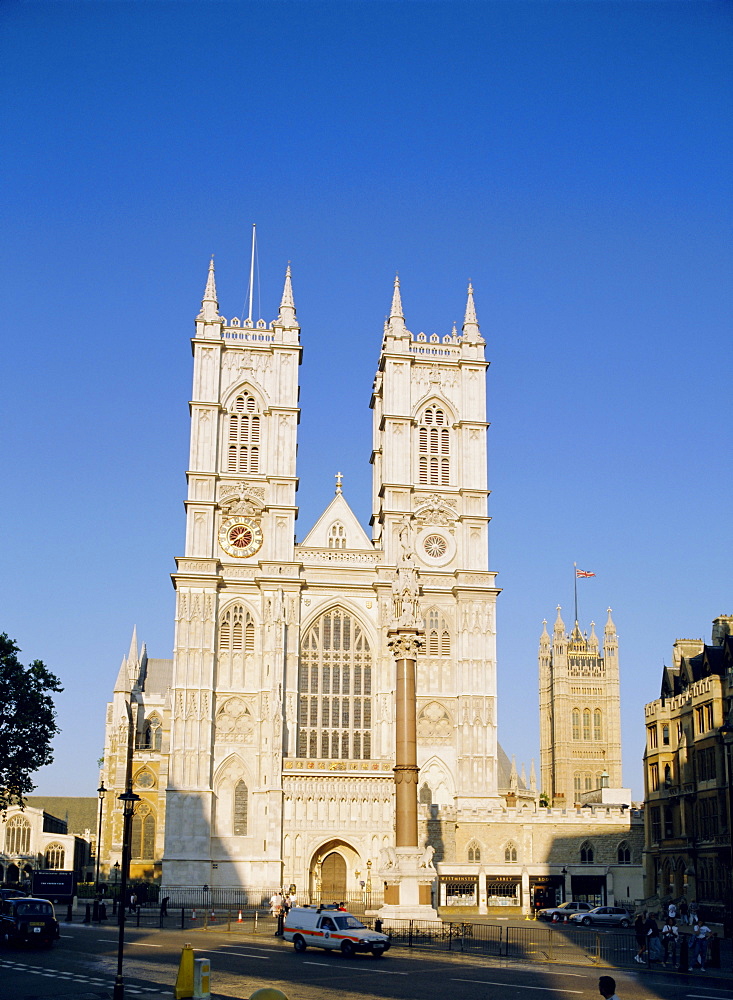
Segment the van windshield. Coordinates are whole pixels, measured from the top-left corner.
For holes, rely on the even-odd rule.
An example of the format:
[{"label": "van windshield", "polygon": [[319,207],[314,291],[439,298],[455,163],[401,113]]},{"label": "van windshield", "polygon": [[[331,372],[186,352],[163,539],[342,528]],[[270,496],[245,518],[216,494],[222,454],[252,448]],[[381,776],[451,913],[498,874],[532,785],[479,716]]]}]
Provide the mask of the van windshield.
[{"label": "van windshield", "polygon": [[350,916],[339,916],[335,917],[336,922],[339,929],[361,929],[366,926],[354,916],[348,915]]}]

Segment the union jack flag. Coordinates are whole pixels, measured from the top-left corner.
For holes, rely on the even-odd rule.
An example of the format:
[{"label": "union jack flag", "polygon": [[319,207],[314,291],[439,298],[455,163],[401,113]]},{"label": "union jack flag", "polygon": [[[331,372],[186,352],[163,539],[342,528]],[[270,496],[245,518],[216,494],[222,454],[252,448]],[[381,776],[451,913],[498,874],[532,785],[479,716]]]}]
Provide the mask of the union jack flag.
[{"label": "union jack flag", "polygon": [[595,577],[596,575],[594,572],[586,571],[576,568],[576,578],[582,578]]}]

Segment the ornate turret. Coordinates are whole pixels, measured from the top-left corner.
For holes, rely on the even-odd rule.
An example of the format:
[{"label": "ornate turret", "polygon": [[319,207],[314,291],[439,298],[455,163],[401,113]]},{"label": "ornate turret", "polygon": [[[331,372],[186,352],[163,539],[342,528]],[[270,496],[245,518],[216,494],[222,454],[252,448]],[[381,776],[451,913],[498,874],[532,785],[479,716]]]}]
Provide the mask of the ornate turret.
[{"label": "ornate turret", "polygon": [[464,321],[462,329],[464,339],[467,343],[478,344],[483,344],[477,319],[473,295],[473,287],[469,281],[466,307]]},{"label": "ornate turret", "polygon": [[206,322],[215,322],[218,318],[218,303],[215,280],[214,259],[213,253],[210,260],[206,285],[202,302],[202,308],[199,317]]},{"label": "ornate turret", "polygon": [[287,265],[284,287],[278,315],[277,325],[292,328],[300,328],[297,319],[293,295],[290,264]]}]

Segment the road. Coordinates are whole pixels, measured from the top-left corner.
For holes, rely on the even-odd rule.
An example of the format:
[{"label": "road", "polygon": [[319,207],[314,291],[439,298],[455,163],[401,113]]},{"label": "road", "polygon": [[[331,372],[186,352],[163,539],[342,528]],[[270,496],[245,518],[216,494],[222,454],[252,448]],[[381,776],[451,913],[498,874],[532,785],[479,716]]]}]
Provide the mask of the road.
[{"label": "road", "polygon": [[[337,954],[311,949],[297,956],[290,945],[274,937],[216,930],[163,931],[127,928],[124,971],[127,998],[172,997],[182,944],[190,941],[199,957],[210,957],[212,973],[212,997],[221,1000],[247,999],[256,988],[271,984],[284,992],[290,1000],[418,1000],[446,994],[452,1000],[569,1000],[598,997],[598,974],[614,974],[620,1000],[733,1000],[733,979],[715,972],[681,975],[671,972],[627,971],[526,963],[456,954],[434,954],[395,947],[379,961],[368,954],[349,960]],[[77,1000],[110,1000],[116,969],[117,940],[116,927],[62,924],[62,938],[51,951],[0,948],[0,999],[9,1000],[46,1000],[50,998],[73,998]]]}]

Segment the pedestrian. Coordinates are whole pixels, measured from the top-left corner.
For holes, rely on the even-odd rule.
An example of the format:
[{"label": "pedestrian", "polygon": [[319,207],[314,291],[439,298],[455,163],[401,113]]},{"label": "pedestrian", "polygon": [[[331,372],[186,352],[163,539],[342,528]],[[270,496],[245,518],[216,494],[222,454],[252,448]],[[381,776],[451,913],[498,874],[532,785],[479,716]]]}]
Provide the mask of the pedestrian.
[{"label": "pedestrian", "polygon": [[605,975],[600,977],[598,986],[600,995],[606,1000],[620,1000],[615,992],[616,988],[616,984],[614,979],[610,976]]},{"label": "pedestrian", "polygon": [[674,901],[670,901],[667,910],[667,917],[673,920],[676,919],[677,914],[677,910]]},{"label": "pedestrian", "polygon": [[697,903],[694,899],[689,906],[689,921],[692,926],[698,922],[698,907]]},{"label": "pedestrian", "polygon": [[270,912],[272,917],[277,917],[280,912],[282,902],[282,898],[279,892],[275,891],[270,898]]},{"label": "pedestrian", "polygon": [[160,917],[164,917],[168,915],[168,905],[170,897],[168,896],[164,896],[161,902],[160,913]]},{"label": "pedestrian", "polygon": [[136,892],[132,891],[129,897],[129,909],[128,907],[130,913],[135,913],[137,905],[137,899]]},{"label": "pedestrian", "polygon": [[634,960],[640,964],[644,963],[643,955],[646,949],[647,940],[646,942],[645,918],[646,914],[639,913],[635,916],[634,928],[637,945],[638,950]]},{"label": "pedestrian", "polygon": [[707,956],[708,939],[712,932],[710,928],[702,921],[693,925],[693,949],[689,960],[688,971],[693,971],[694,967],[699,963],[701,973],[706,971],[705,965]]},{"label": "pedestrian", "polygon": [[688,905],[686,899],[683,898],[680,904],[679,908],[680,920],[682,924],[687,925],[689,922],[689,910]]},{"label": "pedestrian", "polygon": [[648,955],[650,961],[661,961],[663,956],[663,951],[658,924],[657,924],[654,913],[650,913],[645,924],[645,929],[647,940]]},{"label": "pedestrian", "polygon": [[666,968],[669,960],[673,968],[676,966],[679,941],[679,931],[673,918],[668,918],[662,929],[661,935],[664,952],[663,962]]}]

